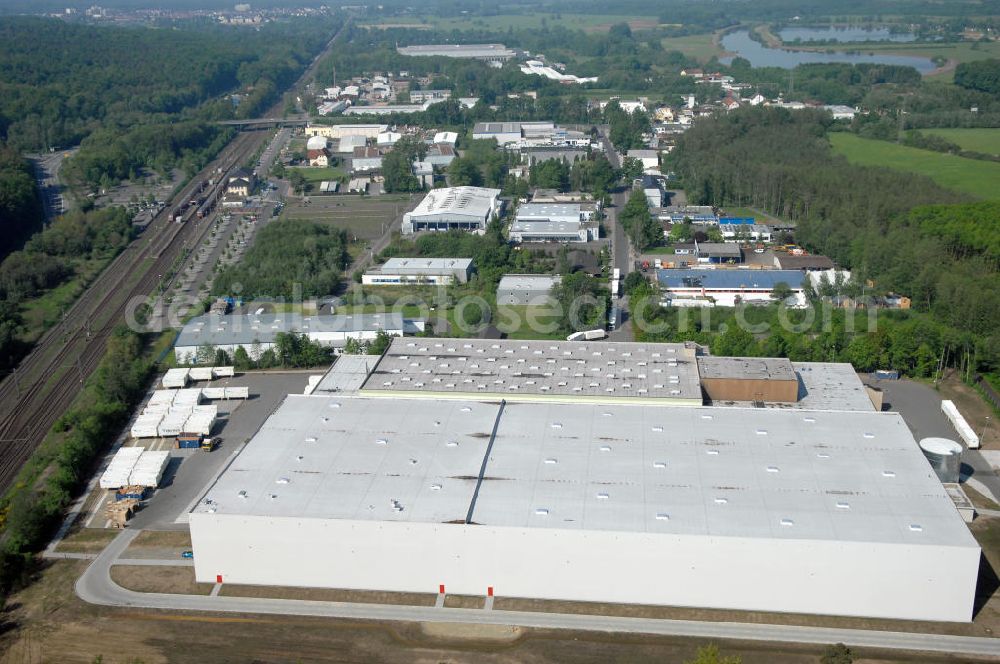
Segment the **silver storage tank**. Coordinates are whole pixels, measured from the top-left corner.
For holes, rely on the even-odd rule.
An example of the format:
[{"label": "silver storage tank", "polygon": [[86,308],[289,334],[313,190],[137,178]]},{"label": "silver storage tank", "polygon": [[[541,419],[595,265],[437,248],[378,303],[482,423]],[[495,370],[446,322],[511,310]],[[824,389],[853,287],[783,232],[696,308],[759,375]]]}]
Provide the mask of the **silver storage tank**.
[{"label": "silver storage tank", "polygon": [[935,437],[923,438],[919,443],[921,450],[940,480],[944,483],[955,483],[959,482],[962,448],[960,444],[950,439]]}]

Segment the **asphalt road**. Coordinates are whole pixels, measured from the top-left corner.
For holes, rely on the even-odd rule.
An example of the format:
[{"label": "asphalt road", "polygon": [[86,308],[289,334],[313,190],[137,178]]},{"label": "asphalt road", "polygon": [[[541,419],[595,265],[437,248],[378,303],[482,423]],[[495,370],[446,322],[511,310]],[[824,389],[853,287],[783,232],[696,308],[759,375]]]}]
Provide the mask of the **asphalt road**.
[{"label": "asphalt road", "polygon": [[164,610],[248,613],[412,622],[442,622],[468,624],[508,625],[544,629],[566,629],[618,633],[628,633],[718,639],[816,644],[845,643],[849,646],[910,651],[928,651],[969,655],[1000,657],[1000,639],[926,634],[757,624],[629,618],[589,615],[367,604],[353,603],[145,593],[125,590],[110,578],[110,568],[138,534],[138,530],[130,529],[122,532],[91,564],[76,583],[76,594],[87,603],[106,606],[150,608]]},{"label": "asphalt road", "polygon": [[[607,209],[607,226],[610,230],[613,262],[613,266],[621,270],[622,278],[630,272],[632,264],[630,244],[621,225],[617,219],[618,212],[623,208],[627,199],[628,186],[625,190],[617,192],[612,195],[613,207]],[[621,168],[621,158],[605,134],[602,133],[601,140],[604,152],[612,166],[616,169]]]}]

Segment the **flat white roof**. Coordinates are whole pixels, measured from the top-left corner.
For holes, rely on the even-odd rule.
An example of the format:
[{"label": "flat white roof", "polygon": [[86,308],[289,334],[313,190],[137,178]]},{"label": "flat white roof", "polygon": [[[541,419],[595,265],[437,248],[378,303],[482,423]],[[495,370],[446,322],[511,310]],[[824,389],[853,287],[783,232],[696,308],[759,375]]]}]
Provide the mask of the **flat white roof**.
[{"label": "flat white roof", "polygon": [[682,344],[632,343],[597,341],[530,341],[395,337],[361,391],[374,396],[433,394],[438,398],[479,398],[483,395],[498,395],[510,400],[591,402],[598,403],[622,401],[687,404],[702,404],[702,394],[694,353]]},{"label": "flat white roof", "polygon": [[[875,408],[864,385],[851,364],[845,363],[792,362],[791,366],[799,382],[798,400],[794,402],[766,402],[765,406],[769,408],[806,410],[875,412]],[[712,404],[717,407],[752,407],[752,402],[715,400]],[[699,367],[702,377],[706,376],[704,369],[703,357],[699,357]]]},{"label": "flat white roof", "polygon": [[506,291],[523,290],[533,291],[542,290],[550,290],[552,287],[561,282],[561,276],[557,275],[548,275],[513,274],[509,275],[504,275],[498,283],[498,292]]},{"label": "flat white roof", "polygon": [[560,218],[568,218],[573,221],[579,221],[581,207],[579,203],[527,203],[521,205],[518,209],[516,217],[519,221],[523,219],[536,219],[540,218],[554,220],[560,220]]},{"label": "flat white roof", "polygon": [[363,354],[359,355],[342,354],[338,356],[334,364],[315,387],[313,394],[320,395],[346,392],[351,393],[357,392],[361,387],[378,360],[377,356]]},{"label": "flat white roof", "polygon": [[670,408],[615,404],[605,405],[434,400],[290,395],[213,485],[194,511],[227,514],[426,523],[467,522],[496,526],[695,535],[977,547],[974,540],[898,413],[827,412],[701,407]]},{"label": "flat white roof", "polygon": [[413,217],[442,214],[460,214],[473,216],[485,219],[488,214],[492,211],[501,192],[497,189],[466,186],[432,189],[409,215]]},{"label": "flat white roof", "polygon": [[391,273],[402,270],[408,272],[420,271],[425,274],[451,274],[457,271],[467,271],[472,265],[472,258],[446,258],[394,257],[389,259],[378,269],[383,273]]}]

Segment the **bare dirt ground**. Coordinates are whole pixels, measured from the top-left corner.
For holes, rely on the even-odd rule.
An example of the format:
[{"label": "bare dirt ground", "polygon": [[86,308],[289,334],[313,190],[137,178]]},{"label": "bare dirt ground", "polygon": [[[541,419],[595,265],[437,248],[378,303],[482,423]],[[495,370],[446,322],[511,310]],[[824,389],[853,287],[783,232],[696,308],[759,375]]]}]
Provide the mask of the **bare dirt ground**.
[{"label": "bare dirt ground", "polygon": [[[959,376],[952,369],[937,385],[942,398],[952,400],[973,429],[981,437],[985,428],[987,433],[980,442],[983,449],[1000,449],[1000,422],[988,403],[973,389],[960,380]],[[987,429],[987,420],[989,416],[990,425]]]},{"label": "bare dirt ground", "polygon": [[[98,655],[107,664],[207,663],[359,662],[434,664],[593,663],[673,664],[691,660],[703,642],[698,640],[550,630],[521,630],[514,639],[498,639],[496,633],[478,633],[435,626],[428,630],[416,623],[384,623],[305,618],[110,609],[85,604],[74,595],[72,587],[87,561],[58,561],[41,571],[34,586],[11,597],[5,616],[5,631],[0,636],[0,664],[45,663],[92,664]],[[724,655],[740,655],[744,664],[817,664],[823,648],[762,643],[720,642]],[[855,662],[867,664],[916,662],[939,664],[972,661],[953,657],[871,652],[864,652]]]},{"label": "bare dirt ground", "polygon": [[124,588],[138,592],[204,595],[209,595],[214,584],[196,583],[194,567],[150,566],[116,565],[111,568],[111,576],[113,580]]},{"label": "bare dirt ground", "polygon": [[484,604],[484,598],[480,596],[452,595],[445,595],[444,606],[448,608],[456,608],[479,609],[483,608]]},{"label": "bare dirt ground", "polygon": [[99,528],[80,528],[73,531],[62,540],[56,549],[57,552],[74,553],[100,553],[120,532],[116,530]]},{"label": "bare dirt ground", "polygon": [[436,596],[425,593],[398,593],[337,589],[312,588],[274,587],[223,584],[219,594],[225,596],[260,598],[289,599],[318,601],[408,605],[417,606],[434,606]]}]

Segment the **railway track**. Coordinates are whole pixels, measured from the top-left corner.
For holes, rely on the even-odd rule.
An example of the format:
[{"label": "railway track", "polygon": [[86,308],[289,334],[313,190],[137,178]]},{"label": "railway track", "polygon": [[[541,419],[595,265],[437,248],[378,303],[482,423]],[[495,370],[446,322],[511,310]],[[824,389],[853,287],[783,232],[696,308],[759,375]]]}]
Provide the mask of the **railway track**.
[{"label": "railway track", "polygon": [[[197,219],[192,208],[184,223],[173,222],[174,206],[161,211],[144,233],[115,258],[73,305],[59,323],[44,334],[33,352],[22,361],[15,374],[0,384],[0,403],[4,411],[0,415],[0,492],[9,488],[23,464],[38,446],[57,418],[66,411],[79,392],[82,382],[93,373],[104,354],[106,341],[116,326],[123,322],[126,308],[133,298],[152,295],[186,248],[195,247],[211,226],[210,219]],[[243,133],[234,138],[218,157],[180,192],[177,200],[186,201],[220,168],[226,173],[238,166],[256,150],[266,134]]]},{"label": "railway track", "polygon": [[[6,492],[27,460],[40,444],[59,416],[67,410],[104,355],[106,341],[115,327],[123,322],[127,306],[136,296],[151,296],[187,248],[195,248],[211,226],[211,214],[200,220],[195,213],[198,205],[188,207],[181,225],[173,221],[179,206],[202,191],[212,189],[204,185],[220,167],[224,174],[250,157],[267,138],[267,132],[239,133],[221,152],[217,158],[197,175],[152,222],[145,232],[112,261],[67,311],[60,322],[44,333],[28,356],[23,359],[15,371],[0,383],[0,493]],[[348,20],[331,38],[322,52],[316,56],[291,89],[299,87],[315,75],[319,65],[348,25]],[[266,114],[271,117],[281,117],[283,101],[279,100]]]}]

